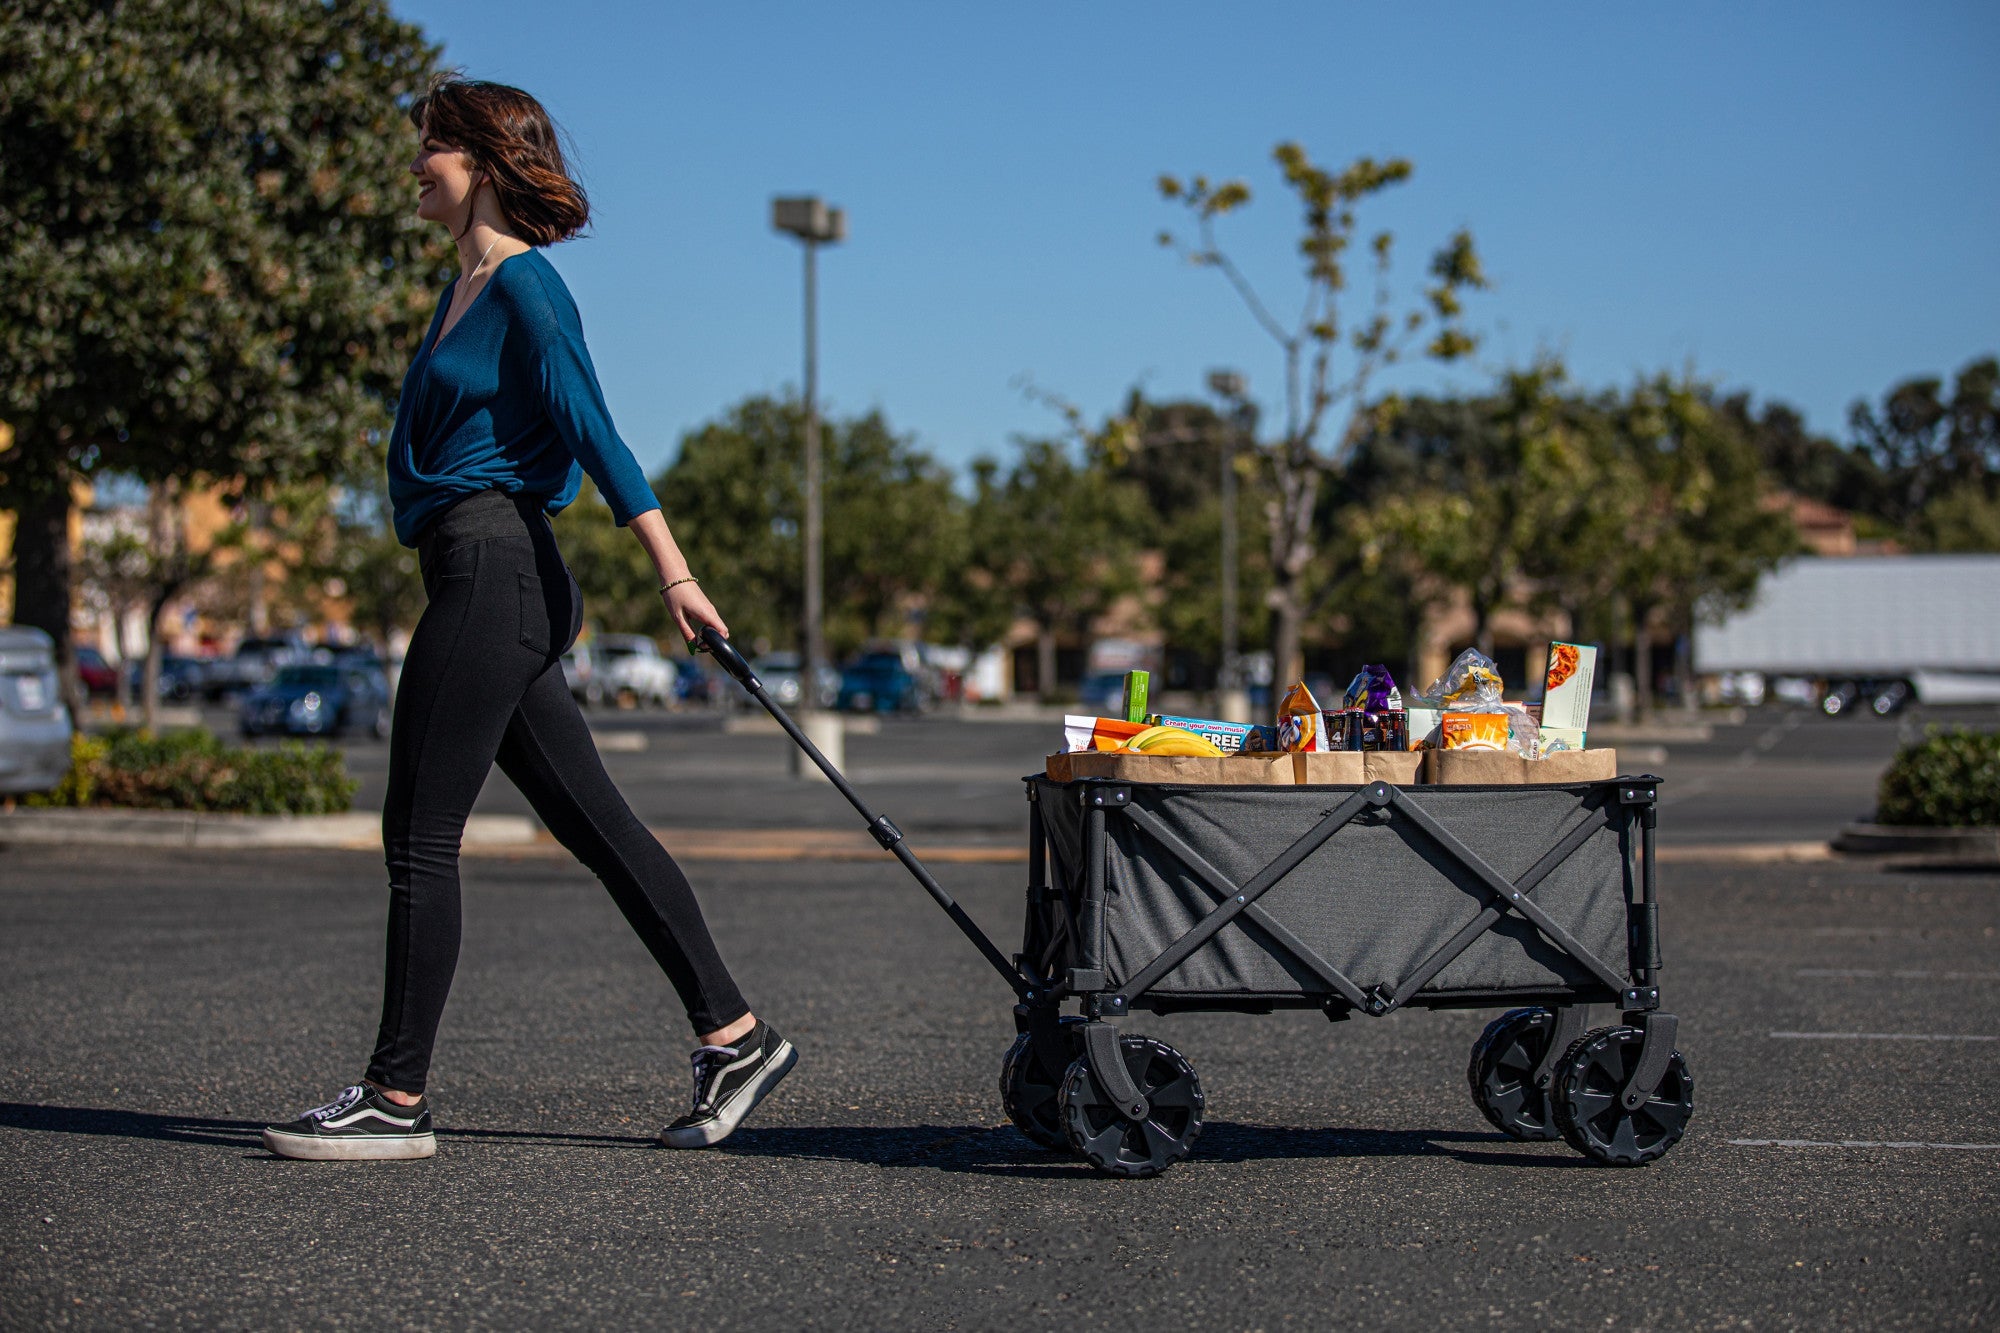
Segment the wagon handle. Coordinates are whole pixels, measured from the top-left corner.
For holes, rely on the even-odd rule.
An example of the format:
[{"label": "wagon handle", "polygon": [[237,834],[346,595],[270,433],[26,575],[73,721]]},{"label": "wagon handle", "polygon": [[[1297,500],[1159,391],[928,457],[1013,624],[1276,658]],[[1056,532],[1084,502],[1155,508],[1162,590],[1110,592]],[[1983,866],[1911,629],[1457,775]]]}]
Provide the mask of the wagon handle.
[{"label": "wagon handle", "polygon": [[712,626],[703,624],[698,638],[688,644],[692,652],[708,652],[726,672],[747,689],[752,689],[759,685],[748,663],[726,638]]},{"label": "wagon handle", "polygon": [[738,651],[712,626],[703,625],[697,642],[763,707],[863,818],[877,843],[901,862],[1022,1000],[1034,1000],[1038,986],[1021,972],[948,894],[908,847],[903,834],[887,817],[875,814],[835,765],[831,763],[791,717],[773,702]]}]

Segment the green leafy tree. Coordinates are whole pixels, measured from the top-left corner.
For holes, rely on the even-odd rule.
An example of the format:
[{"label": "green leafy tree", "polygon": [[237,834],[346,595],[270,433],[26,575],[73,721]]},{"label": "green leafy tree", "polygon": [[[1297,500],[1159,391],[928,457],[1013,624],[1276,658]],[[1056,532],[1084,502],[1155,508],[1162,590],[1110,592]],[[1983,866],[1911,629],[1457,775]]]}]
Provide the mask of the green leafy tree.
[{"label": "green leafy tree", "polygon": [[[1618,422],[1629,472],[1606,493],[1629,498],[1629,509],[1621,518],[1625,533],[1615,565],[1616,585],[1630,608],[1639,710],[1648,713],[1652,705],[1652,650],[1656,613],[1674,635],[1689,635],[1698,616],[1719,616],[1749,604],[1761,576],[1801,548],[1789,515],[1767,503],[1768,483],[1754,448],[1713,405],[1704,386],[1662,376],[1636,386],[1624,403]],[[1691,698],[1690,666],[1684,654],[1679,661],[1683,698]]]},{"label": "green leafy tree", "polygon": [[108,469],[149,481],[206,476],[248,486],[327,474],[389,425],[389,407],[434,297],[443,251],[413,217],[405,168],[413,142],[404,109],[433,69],[436,53],[417,27],[394,19],[385,0],[237,0],[225,5],[202,0],[15,0],[0,23],[0,374],[0,416],[14,431],[0,462],[0,504],[16,510],[16,617],[55,636],[74,698],[68,636],[72,581],[66,531],[74,482]]},{"label": "green leafy tree", "polygon": [[1493,617],[1507,606],[1536,611],[1555,605],[1573,615],[1610,594],[1613,548],[1624,539],[1616,451],[1602,415],[1593,405],[1568,392],[1562,365],[1548,362],[1504,376],[1495,393],[1474,398],[1392,398],[1380,404],[1349,476],[1358,495],[1347,523],[1399,550],[1436,588],[1460,590],[1474,616],[1474,642],[1484,653],[1494,652]]},{"label": "green leafy tree", "polygon": [[[803,611],[803,575],[800,536],[803,484],[803,410],[798,400],[753,396],[683,438],[678,459],[655,478],[654,487],[684,551],[735,634],[746,642],[793,646],[799,641]],[[938,600],[959,577],[965,554],[964,502],[952,489],[949,473],[877,412],[822,421],[825,475],[827,635],[834,653],[847,654],[871,637],[896,634],[909,607]],[[605,553],[604,569],[588,571],[587,599],[597,590],[615,595],[631,581],[617,561],[643,558],[627,538],[631,556]]]},{"label": "green leafy tree", "polygon": [[[586,479],[577,500],[552,521],[562,550],[583,594],[586,618],[593,624],[617,632],[645,634],[659,638],[673,637],[674,626],[658,591],[659,575],[637,540],[616,525],[615,517],[593,483]],[[720,602],[719,586],[704,573],[704,587]],[[685,544],[689,536],[676,523],[676,536]],[[735,630],[738,618],[726,610],[725,615]]]},{"label": "green leafy tree", "polygon": [[1878,513],[1898,524],[1911,523],[1934,500],[1965,488],[1991,499],[2000,498],[2000,361],[1990,356],[1973,360],[1959,371],[1948,399],[1938,377],[1919,377],[1899,383],[1885,395],[1878,409],[1860,401],[1851,408],[1850,421],[1860,447],[1871,457],[1881,472]]},{"label": "green leafy tree", "polygon": [[1118,418],[1084,437],[1102,468],[1139,488],[1150,520],[1150,545],[1160,553],[1160,573],[1153,613],[1170,647],[1198,654],[1220,666],[1222,650],[1222,470],[1226,459],[1236,472],[1239,643],[1261,643],[1268,635],[1267,505],[1271,497],[1266,462],[1257,447],[1255,407],[1238,399],[1227,413],[1206,402],[1187,400],[1149,401],[1135,389]]},{"label": "green leafy tree", "polygon": [[1055,689],[1057,640],[1063,635],[1087,636],[1093,622],[1120,598],[1139,590],[1139,557],[1154,526],[1142,487],[1088,460],[1078,461],[1062,443],[1048,440],[1020,441],[1016,460],[1003,475],[997,462],[985,457],[974,462],[974,494],[970,518],[972,568],[963,597],[983,607],[982,619],[991,639],[1015,618],[1026,617],[1037,627],[1037,688],[1046,699]]},{"label": "green leafy tree", "polygon": [[2000,498],[1976,483],[1962,483],[1929,501],[1910,526],[1906,536],[1917,550],[1942,553],[1981,553],[2000,552]]},{"label": "green leafy tree", "polygon": [[1883,480],[1875,459],[1864,447],[1840,445],[1827,437],[1813,434],[1797,410],[1782,402],[1768,402],[1756,409],[1749,393],[1736,393],[1718,402],[1717,408],[1757,451],[1762,464],[1774,483],[1782,488],[1841,509],[1876,514]]},{"label": "green leafy tree", "polygon": [[[334,487],[290,487],[282,495],[282,526],[289,536],[287,602],[294,607],[322,607],[330,599],[345,599],[352,624],[386,654],[396,631],[413,629],[427,602],[416,552],[402,545],[394,533],[383,463],[378,459]],[[229,535],[241,554],[238,564],[262,564],[271,557],[264,546],[250,544],[248,532],[240,527]]]},{"label": "green leafy tree", "polygon": [[1323,483],[1343,470],[1366,427],[1370,388],[1379,373],[1413,353],[1448,362],[1472,351],[1476,342],[1462,327],[1462,296],[1487,284],[1470,232],[1459,231],[1433,254],[1423,299],[1398,306],[1389,280],[1395,238],[1385,229],[1364,239],[1374,285],[1359,314],[1348,315],[1349,250],[1362,238],[1356,212],[1361,205],[1412,174],[1408,160],[1360,158],[1337,172],[1315,165],[1299,145],[1285,142],[1273,151],[1284,180],[1303,212],[1299,246],[1304,290],[1295,321],[1280,318],[1215,238],[1216,221],[1250,202],[1251,190],[1243,182],[1161,176],[1162,197],[1186,209],[1196,231],[1190,239],[1163,232],[1158,239],[1196,265],[1220,272],[1279,350],[1285,388],[1277,434],[1263,443],[1272,485],[1267,525],[1274,663],[1282,681],[1301,672],[1303,639],[1318,589],[1333,583],[1316,567],[1326,541],[1319,525]]}]

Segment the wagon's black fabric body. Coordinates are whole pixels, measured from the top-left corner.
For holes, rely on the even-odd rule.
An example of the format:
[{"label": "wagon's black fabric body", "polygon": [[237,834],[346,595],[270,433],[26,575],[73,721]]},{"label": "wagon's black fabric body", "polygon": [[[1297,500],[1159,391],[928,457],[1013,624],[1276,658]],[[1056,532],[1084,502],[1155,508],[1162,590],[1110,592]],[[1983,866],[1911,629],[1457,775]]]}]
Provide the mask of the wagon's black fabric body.
[{"label": "wagon's black fabric body", "polygon": [[[1371,807],[1350,820],[1256,900],[1264,914],[1362,991],[1392,992],[1497,900],[1494,890],[1456,851],[1467,850],[1509,884],[1541,869],[1526,897],[1602,967],[1594,971],[1515,910],[1505,911],[1414,993],[1397,996],[1393,1003],[1432,1007],[1536,997],[1600,1003],[1618,998],[1604,973],[1628,974],[1628,905],[1638,899],[1634,854],[1641,838],[1636,809],[1620,802],[1618,781],[1567,786],[1400,788],[1396,805]],[[1100,874],[1088,864],[1091,784],[1031,779],[1033,803],[1047,846],[1048,888],[1030,904],[1024,959],[1041,977],[1060,979],[1071,969],[1101,973],[1106,991],[1126,986],[1166,949],[1356,794],[1353,787],[1233,787],[1126,784],[1121,806],[1104,812]],[[1148,1008],[1343,1003],[1324,978],[1249,913],[1228,923],[1131,1003]],[[1452,850],[1427,831],[1406,807],[1413,806],[1461,845]],[[1206,867],[1191,867],[1181,852],[1192,852]],[[1546,865],[1574,837],[1573,849]]]}]

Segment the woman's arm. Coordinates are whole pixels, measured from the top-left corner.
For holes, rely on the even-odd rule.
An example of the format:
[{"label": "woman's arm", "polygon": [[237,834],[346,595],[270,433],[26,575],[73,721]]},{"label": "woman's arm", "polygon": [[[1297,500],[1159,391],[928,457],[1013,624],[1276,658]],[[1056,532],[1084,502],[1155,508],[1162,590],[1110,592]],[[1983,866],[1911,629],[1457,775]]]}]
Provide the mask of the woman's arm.
[{"label": "woman's arm", "polygon": [[694,645],[701,625],[712,625],[726,638],[729,634],[728,628],[697,582],[689,580],[690,570],[660,510],[656,508],[636,515],[628,525],[649,555],[659,575],[663,600],[685,642]]}]

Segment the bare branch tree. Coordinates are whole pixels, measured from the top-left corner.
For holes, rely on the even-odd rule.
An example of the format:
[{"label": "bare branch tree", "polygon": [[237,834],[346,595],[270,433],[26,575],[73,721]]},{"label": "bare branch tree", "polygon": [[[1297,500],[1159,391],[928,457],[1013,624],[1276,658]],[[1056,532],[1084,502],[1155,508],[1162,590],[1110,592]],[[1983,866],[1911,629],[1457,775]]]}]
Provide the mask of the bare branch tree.
[{"label": "bare branch tree", "polygon": [[1367,316],[1348,329],[1341,324],[1341,296],[1347,285],[1345,255],[1357,236],[1356,208],[1366,199],[1411,176],[1408,160],[1359,158],[1337,173],[1319,167],[1294,143],[1281,143],[1273,152],[1285,182],[1303,208],[1302,255],[1304,288],[1296,323],[1285,325],[1216,238],[1217,220],[1251,202],[1251,189],[1241,181],[1211,182],[1206,176],[1158,178],[1161,196],[1186,209],[1195,226],[1192,244],[1164,231],[1158,240],[1196,266],[1217,269],[1280,351],[1284,374],[1283,433],[1257,446],[1275,482],[1269,517],[1274,666],[1281,681],[1303,674],[1303,629],[1311,598],[1312,569],[1320,547],[1313,523],[1324,481],[1344,469],[1367,423],[1365,410],[1376,375],[1413,352],[1445,362],[1473,351],[1475,339],[1462,328],[1461,293],[1487,285],[1470,232],[1458,231],[1432,257],[1424,298],[1397,315],[1390,278],[1393,236],[1386,230],[1369,237],[1375,287]]}]

